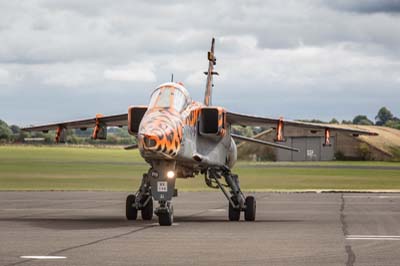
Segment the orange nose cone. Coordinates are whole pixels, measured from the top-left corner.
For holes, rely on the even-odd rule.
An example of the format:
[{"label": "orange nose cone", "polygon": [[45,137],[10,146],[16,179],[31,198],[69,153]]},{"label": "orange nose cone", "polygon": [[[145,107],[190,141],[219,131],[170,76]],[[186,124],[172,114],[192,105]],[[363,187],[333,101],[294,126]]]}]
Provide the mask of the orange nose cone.
[{"label": "orange nose cone", "polygon": [[152,112],[144,117],[140,125],[139,134],[139,147],[143,152],[150,151],[144,155],[151,157],[160,155],[168,158],[175,157],[178,153],[180,149],[183,133],[182,131],[183,123],[180,117],[165,110]]}]

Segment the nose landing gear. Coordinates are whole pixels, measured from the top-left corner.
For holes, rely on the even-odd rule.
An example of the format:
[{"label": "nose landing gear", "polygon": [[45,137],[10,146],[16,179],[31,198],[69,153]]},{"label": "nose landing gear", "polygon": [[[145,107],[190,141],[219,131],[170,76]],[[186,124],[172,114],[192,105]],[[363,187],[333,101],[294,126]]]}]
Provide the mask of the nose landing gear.
[{"label": "nose landing gear", "polygon": [[[132,194],[127,196],[126,203],[126,218],[129,220],[136,220],[138,215],[138,210],[142,211],[141,212],[141,216],[143,220],[152,220],[153,216],[153,204],[152,196],[143,194],[140,189],[135,195]],[[158,217],[160,226],[168,226],[172,225],[173,221],[173,204],[169,201],[159,201],[160,205],[154,212]]]},{"label": "nose landing gear", "polygon": [[135,195],[128,195],[126,202],[126,216],[128,220],[136,220],[138,210],[141,210],[141,215],[143,220],[151,220],[153,217],[153,199],[159,202],[159,207],[156,208],[154,212],[158,217],[159,223],[162,226],[170,226],[173,222],[173,207],[171,201],[173,196],[177,196],[177,191],[175,188],[175,174],[173,170],[175,169],[175,161],[154,161],[151,168],[148,173],[143,175],[141,185],[138,191]]}]

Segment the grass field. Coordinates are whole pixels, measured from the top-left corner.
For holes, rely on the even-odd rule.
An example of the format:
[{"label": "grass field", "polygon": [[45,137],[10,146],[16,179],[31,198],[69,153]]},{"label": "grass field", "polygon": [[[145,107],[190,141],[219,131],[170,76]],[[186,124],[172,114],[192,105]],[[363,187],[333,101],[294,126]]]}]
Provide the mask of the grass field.
[{"label": "grass field", "polygon": [[[137,151],[126,151],[122,149],[110,148],[85,148],[56,146],[50,147],[16,146],[0,146],[0,190],[93,190],[126,191],[137,190],[142,174],[147,171],[148,167]],[[400,189],[400,169],[369,169],[323,168],[335,166],[356,166],[400,167],[400,163],[380,162],[336,162],[280,163],[255,163],[239,162],[233,171],[240,175],[241,186],[245,190],[305,190],[309,189],[362,190],[395,190]],[[195,178],[177,180],[177,187],[181,190],[211,190],[205,186],[202,175]],[[314,168],[315,164],[321,168]]]}]

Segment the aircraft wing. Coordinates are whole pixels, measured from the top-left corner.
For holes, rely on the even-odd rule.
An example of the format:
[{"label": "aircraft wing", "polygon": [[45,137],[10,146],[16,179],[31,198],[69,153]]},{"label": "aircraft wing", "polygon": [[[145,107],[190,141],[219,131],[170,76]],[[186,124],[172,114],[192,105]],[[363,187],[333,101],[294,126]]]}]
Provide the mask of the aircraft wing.
[{"label": "aircraft wing", "polygon": [[230,112],[227,112],[226,116],[227,122],[234,125],[249,126],[257,126],[269,128],[277,128],[280,124],[286,126],[304,128],[312,130],[326,130],[328,129],[334,131],[348,132],[349,134],[358,135],[370,135],[375,136],[379,134],[366,130],[360,129],[346,128],[340,125],[332,124],[323,124],[294,121],[279,119],[264,117],[248,115]]},{"label": "aircraft wing", "polygon": [[62,128],[72,129],[76,128],[85,129],[90,128],[94,128],[98,123],[104,124],[107,126],[126,126],[128,123],[128,114],[117,114],[119,115],[104,116],[100,115],[96,115],[96,117],[86,119],[70,121],[41,125],[22,128],[22,130],[27,131],[41,131],[46,132],[50,130],[56,130],[61,127]]}]

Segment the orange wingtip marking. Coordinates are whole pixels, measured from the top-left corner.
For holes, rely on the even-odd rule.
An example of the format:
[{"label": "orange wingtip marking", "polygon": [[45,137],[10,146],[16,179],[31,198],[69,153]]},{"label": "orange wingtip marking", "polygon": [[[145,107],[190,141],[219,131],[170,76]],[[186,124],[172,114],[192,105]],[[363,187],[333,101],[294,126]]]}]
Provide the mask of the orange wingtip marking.
[{"label": "orange wingtip marking", "polygon": [[60,139],[62,131],[63,128],[60,126],[59,125],[56,131],[55,142],[58,143],[60,142]]},{"label": "orange wingtip marking", "polygon": [[330,133],[330,129],[328,128],[326,128],[325,131],[325,138],[324,145],[329,146],[330,144],[330,135],[331,137]]},{"label": "orange wingtip marking", "polygon": [[280,117],[280,118],[277,124],[276,133],[276,141],[284,141],[283,130],[284,123],[283,121],[283,117]]}]

